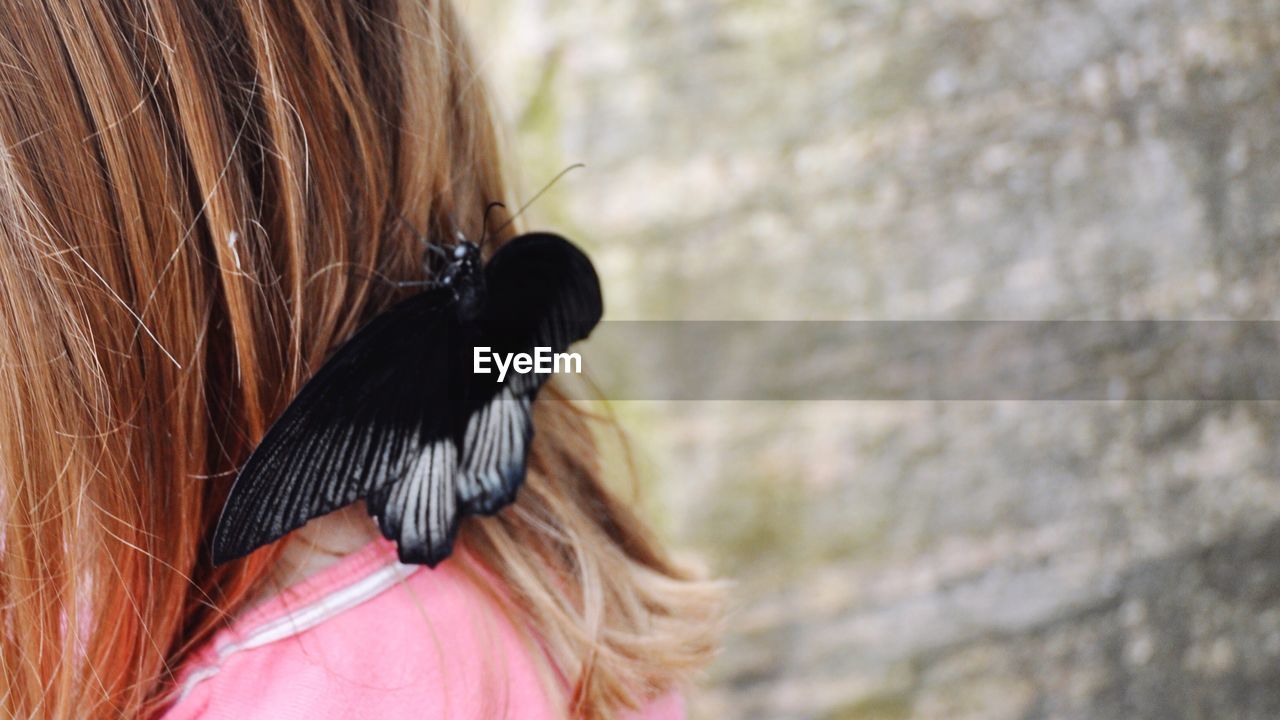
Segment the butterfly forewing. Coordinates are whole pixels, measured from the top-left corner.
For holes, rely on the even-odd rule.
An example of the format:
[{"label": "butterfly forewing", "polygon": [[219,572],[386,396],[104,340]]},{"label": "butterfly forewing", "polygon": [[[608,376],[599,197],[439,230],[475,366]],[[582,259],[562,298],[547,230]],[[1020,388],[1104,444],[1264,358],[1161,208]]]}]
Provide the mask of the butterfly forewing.
[{"label": "butterfly forewing", "polygon": [[[548,348],[552,352],[564,352],[572,344],[585,338],[598,323],[603,313],[603,302],[598,279],[590,260],[574,245],[560,236],[548,233],[531,233],[514,239],[497,252],[485,270],[488,287],[488,298],[482,322],[483,339],[499,353],[532,353],[536,347]],[[547,374],[529,373],[508,378],[508,382],[519,392],[534,392],[547,378]]]},{"label": "butterfly forewing", "polygon": [[311,518],[330,512],[405,476],[418,456],[435,441],[452,438],[456,409],[462,405],[457,388],[447,382],[460,331],[446,292],[433,291],[414,296],[374,319],[341,347],[306,385],[267,434],[241,471],[223,509],[213,541],[215,563],[237,558],[298,528]]}]

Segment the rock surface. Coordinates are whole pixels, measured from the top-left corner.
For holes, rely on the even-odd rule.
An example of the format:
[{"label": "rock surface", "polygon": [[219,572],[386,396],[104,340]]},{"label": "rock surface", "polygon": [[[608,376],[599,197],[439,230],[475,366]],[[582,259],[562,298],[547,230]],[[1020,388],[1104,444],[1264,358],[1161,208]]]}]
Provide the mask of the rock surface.
[{"label": "rock surface", "polygon": [[[1280,2],[1259,0],[954,0],[775,3],[752,0],[620,3],[603,0],[546,0],[476,9],[473,25],[511,120],[524,188],[534,189],[568,163],[585,161],[530,212],[587,243],[605,274],[611,319],[1270,319],[1280,303]],[[870,718],[1280,718],[1280,402],[1028,402],[622,403],[647,471],[646,501],[663,528],[738,581],[726,649],[693,705],[694,717]]]}]

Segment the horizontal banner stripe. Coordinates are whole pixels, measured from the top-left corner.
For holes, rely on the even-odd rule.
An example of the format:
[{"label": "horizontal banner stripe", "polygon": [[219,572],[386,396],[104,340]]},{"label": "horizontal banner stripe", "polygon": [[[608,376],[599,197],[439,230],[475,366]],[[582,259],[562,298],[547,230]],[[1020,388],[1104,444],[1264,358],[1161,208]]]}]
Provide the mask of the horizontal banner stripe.
[{"label": "horizontal banner stripe", "polygon": [[[581,354],[585,372],[606,400],[703,400],[1027,400],[1106,401],[1129,400],[1280,401],[1280,321],[1198,321],[672,321],[613,321],[602,323],[588,340],[570,349]],[[573,399],[598,398],[588,384],[567,379],[560,384]]]}]

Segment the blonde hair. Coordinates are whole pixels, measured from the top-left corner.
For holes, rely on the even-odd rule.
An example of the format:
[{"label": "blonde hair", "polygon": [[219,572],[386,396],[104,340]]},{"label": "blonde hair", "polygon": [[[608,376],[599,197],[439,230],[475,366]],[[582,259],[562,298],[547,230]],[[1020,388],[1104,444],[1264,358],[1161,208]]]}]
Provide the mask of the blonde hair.
[{"label": "blonde hair", "polygon": [[[228,566],[211,568],[206,541],[236,468],[300,385],[338,342],[404,292],[385,281],[421,278],[421,247],[411,228],[439,234],[456,218],[476,235],[484,202],[505,197],[497,138],[459,19],[447,2],[404,0],[127,0],[30,3],[0,0],[0,383],[0,712],[4,717],[93,718],[146,716],[160,710],[179,664],[261,588],[280,549],[275,547]],[[474,562],[503,583],[502,602],[519,626],[533,629],[576,717],[609,716],[663,692],[708,659],[714,640],[717,589],[676,566],[632,513],[605,490],[587,416],[550,389],[538,404],[529,478],[516,504],[494,518],[465,522],[460,563]]]}]

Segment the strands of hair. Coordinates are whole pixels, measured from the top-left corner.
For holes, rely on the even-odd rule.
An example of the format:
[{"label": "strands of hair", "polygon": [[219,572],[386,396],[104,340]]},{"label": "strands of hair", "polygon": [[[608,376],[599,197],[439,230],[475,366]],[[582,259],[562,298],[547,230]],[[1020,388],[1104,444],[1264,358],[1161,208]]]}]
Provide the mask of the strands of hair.
[{"label": "strands of hair", "polygon": [[[506,198],[498,138],[461,22],[448,2],[259,0],[190,3],[144,0],[36,4],[0,1],[0,278],[0,716],[87,720],[151,716],[166,704],[178,666],[264,587],[281,543],[215,570],[209,562],[208,536],[236,469],[300,386],[339,342],[408,291],[389,283],[421,278],[422,249],[405,222],[439,236],[455,211]],[[453,563],[504,583],[503,606],[520,627],[535,629],[553,681],[577,717],[610,717],[668,689],[706,661],[714,645],[719,590],[673,562],[640,521],[605,487],[590,419],[551,385],[534,408],[537,431],[525,486],[513,507],[463,530]],[[510,221],[488,233],[495,247],[515,234]]]}]

